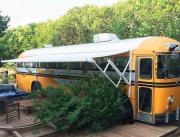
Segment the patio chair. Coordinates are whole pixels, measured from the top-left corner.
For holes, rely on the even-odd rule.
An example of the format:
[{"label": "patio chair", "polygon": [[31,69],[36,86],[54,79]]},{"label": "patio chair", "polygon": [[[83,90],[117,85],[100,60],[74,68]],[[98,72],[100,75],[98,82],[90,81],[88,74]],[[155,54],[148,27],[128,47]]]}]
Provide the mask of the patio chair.
[{"label": "patio chair", "polygon": [[7,98],[3,97],[5,98],[0,98],[0,105],[1,113],[5,114],[6,118],[6,123],[8,124],[10,119],[17,118],[20,120],[20,110],[19,103],[18,102],[14,103],[8,103]]}]

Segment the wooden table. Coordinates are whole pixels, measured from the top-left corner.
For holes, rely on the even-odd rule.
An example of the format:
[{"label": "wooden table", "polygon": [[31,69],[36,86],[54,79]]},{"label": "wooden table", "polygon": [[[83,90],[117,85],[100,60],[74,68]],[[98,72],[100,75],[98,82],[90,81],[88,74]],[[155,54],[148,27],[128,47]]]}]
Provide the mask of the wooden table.
[{"label": "wooden table", "polygon": [[18,100],[20,101],[15,101],[19,103],[20,107],[24,109],[26,114],[28,115],[29,112],[32,108],[32,100]]}]

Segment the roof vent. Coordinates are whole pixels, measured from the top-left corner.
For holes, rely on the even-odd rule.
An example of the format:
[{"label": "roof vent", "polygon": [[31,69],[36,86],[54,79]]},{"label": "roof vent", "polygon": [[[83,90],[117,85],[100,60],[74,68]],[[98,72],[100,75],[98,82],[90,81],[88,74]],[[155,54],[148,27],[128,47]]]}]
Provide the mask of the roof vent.
[{"label": "roof vent", "polygon": [[49,44],[45,44],[44,47],[46,48],[50,48],[54,46],[50,44]]},{"label": "roof vent", "polygon": [[119,40],[117,36],[118,35],[116,35],[112,33],[101,33],[99,34],[95,34],[93,38],[94,43],[102,42],[115,41]]},{"label": "roof vent", "polygon": [[176,51],[180,51],[180,47],[176,47],[175,50]]}]

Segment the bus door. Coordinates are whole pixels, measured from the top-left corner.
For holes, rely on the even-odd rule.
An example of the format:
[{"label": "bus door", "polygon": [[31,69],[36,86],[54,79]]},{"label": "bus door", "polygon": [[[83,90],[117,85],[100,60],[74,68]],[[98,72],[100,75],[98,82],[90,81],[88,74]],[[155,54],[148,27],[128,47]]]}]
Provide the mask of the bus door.
[{"label": "bus door", "polygon": [[153,75],[154,77],[153,68],[153,57],[149,56],[150,57],[145,56],[147,57],[136,57],[136,69],[135,74],[136,72],[135,85],[135,118],[138,120],[147,122],[152,123],[153,123],[153,90],[154,92],[153,84],[154,80]]}]

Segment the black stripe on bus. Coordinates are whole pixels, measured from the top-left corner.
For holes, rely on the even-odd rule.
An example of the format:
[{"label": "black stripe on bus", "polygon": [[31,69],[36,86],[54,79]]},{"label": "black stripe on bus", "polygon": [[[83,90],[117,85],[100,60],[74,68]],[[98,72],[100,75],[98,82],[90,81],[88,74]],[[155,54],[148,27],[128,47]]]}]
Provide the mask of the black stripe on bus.
[{"label": "black stripe on bus", "polygon": [[144,84],[157,84],[161,85],[174,84],[180,84],[180,81],[174,82],[154,82],[156,83],[150,82],[138,81],[139,83]]},{"label": "black stripe on bus", "polygon": [[138,84],[138,86],[142,86],[151,87],[158,88],[162,88],[175,87],[180,87],[180,83],[179,85],[167,85],[163,86],[159,85],[150,85],[142,84]]},{"label": "black stripe on bus", "polygon": [[56,75],[48,74],[34,73],[29,74],[31,73],[19,72],[17,74],[27,75],[38,76],[50,77],[57,78],[64,78],[68,79],[73,78],[86,78],[86,76],[81,76],[67,75]]}]

